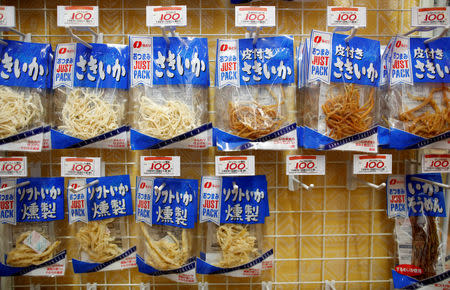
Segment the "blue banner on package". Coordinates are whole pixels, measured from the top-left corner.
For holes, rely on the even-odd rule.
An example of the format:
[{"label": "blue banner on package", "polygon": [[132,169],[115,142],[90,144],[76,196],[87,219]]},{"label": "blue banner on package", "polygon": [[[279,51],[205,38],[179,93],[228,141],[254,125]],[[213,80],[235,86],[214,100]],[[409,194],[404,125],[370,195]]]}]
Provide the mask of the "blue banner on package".
[{"label": "blue banner on package", "polygon": [[[444,285],[448,285],[448,280],[450,277],[450,271],[447,271],[429,278],[419,281],[413,278],[399,273],[392,269],[393,284],[395,289],[427,289],[427,286],[433,287],[429,289],[445,289]],[[442,288],[435,288],[436,285],[442,285]]]},{"label": "blue banner on package", "polygon": [[268,37],[258,38],[257,42],[253,44],[253,38],[246,39],[230,40],[231,39],[224,40],[218,39],[217,43],[216,66],[216,74],[215,78],[217,87],[222,87],[228,85],[240,86],[251,85],[256,85],[291,84],[295,81],[294,70],[294,51],[293,38],[290,36],[278,36],[276,37]]},{"label": "blue banner on package", "polygon": [[147,274],[153,276],[159,276],[173,274],[181,274],[189,271],[196,268],[196,259],[194,258],[190,258],[186,263],[186,264],[179,268],[170,270],[159,270],[146,263],[145,262],[145,261],[141,256],[137,254],[136,257],[136,261],[138,268],[139,272]]},{"label": "blue banner on package", "polygon": [[81,139],[67,135],[61,132],[51,128],[51,141],[52,149],[59,149],[80,148],[98,142],[117,136],[121,134],[130,130],[130,126],[123,126],[114,130],[102,134],[86,140]]},{"label": "blue banner on package", "polygon": [[197,218],[197,201],[198,181],[193,179],[158,178],[144,177],[137,177],[136,208],[136,221],[145,222],[150,225],[165,225],[186,228],[194,228]]},{"label": "blue banner on package", "polygon": [[57,263],[66,258],[66,252],[65,250],[60,252],[55,256],[53,258],[38,265],[34,265],[26,267],[14,267],[6,265],[2,263],[0,263],[0,276],[20,276],[25,275],[37,269],[51,266]]},{"label": "blue banner on package", "polygon": [[408,216],[422,216],[445,217],[446,215],[445,199],[443,189],[439,186],[424,182],[413,180],[414,176],[420,178],[440,183],[442,183],[442,178],[441,174],[435,173],[406,175],[406,186],[407,200]]},{"label": "blue banner on package", "polygon": [[50,44],[33,43],[9,40],[4,40],[8,45],[0,45],[0,52],[1,61],[0,72],[0,85],[34,88],[40,88],[44,89],[49,88],[48,81],[50,75],[50,69],[52,61],[51,46]]},{"label": "blue banner on package", "polygon": [[207,38],[173,37],[169,38],[170,42],[168,44],[165,38],[160,37],[130,36],[129,40],[131,56],[131,87],[138,85],[171,85],[188,84],[209,87],[209,68],[208,47]]},{"label": "blue banner on package", "polygon": [[54,63],[53,78],[53,89],[61,86],[70,87],[113,88],[128,89],[128,71],[130,66],[129,57],[129,49],[127,45],[111,44],[102,44],[92,43],[92,50],[81,43],[71,43],[69,44],[59,44],[56,48],[56,54]]},{"label": "blue banner on package", "polygon": [[128,257],[136,252],[136,246],[134,246],[121,254],[106,262],[102,263],[98,263],[86,262],[78,260],[73,258],[72,262],[74,273],[86,273],[97,272],[102,270],[109,266],[122,260]]}]

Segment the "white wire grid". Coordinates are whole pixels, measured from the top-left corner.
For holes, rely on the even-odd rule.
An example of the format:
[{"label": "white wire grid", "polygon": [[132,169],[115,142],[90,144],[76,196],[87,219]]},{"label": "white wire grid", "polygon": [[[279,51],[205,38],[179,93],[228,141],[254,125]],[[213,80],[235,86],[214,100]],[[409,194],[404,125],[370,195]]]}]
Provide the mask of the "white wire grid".
[{"label": "white wire grid", "polygon": [[[285,153],[277,152],[251,152],[243,153],[256,155],[257,174],[268,174],[271,216],[267,221],[264,238],[268,247],[273,247],[275,252],[274,269],[264,274],[261,278],[241,279],[199,276],[199,282],[208,282],[210,289],[260,289],[263,281],[271,281],[275,289],[325,289],[325,280],[335,280],[337,289],[389,289],[390,281],[389,271],[393,263],[393,251],[392,226],[385,216],[385,195],[383,190],[377,191],[364,186],[354,192],[346,191],[344,172],[347,160],[351,160],[351,153],[325,153],[327,160],[327,175],[318,177],[303,177],[302,182],[317,184],[312,192],[300,189],[295,192],[288,192],[285,171]],[[127,43],[128,34],[160,34],[159,29],[141,29],[139,33],[126,30],[126,24],[133,21],[129,16],[134,12],[145,15],[145,5],[163,5],[186,4],[188,8],[188,16],[198,17],[198,28],[194,33],[187,28],[181,35],[209,37],[210,47],[210,68],[213,77],[215,61],[215,38],[242,37],[245,31],[234,28],[234,17],[224,17],[223,29],[218,29],[218,33],[212,32],[214,13],[234,15],[234,8],[227,0],[215,1],[211,0],[181,1],[162,0],[158,1],[130,1],[122,0],[98,1],[82,1],[20,0],[16,1],[1,1],[3,5],[15,5],[17,10],[17,28],[30,33],[22,23],[44,22],[44,33],[33,33],[34,41],[57,43],[70,41],[66,34],[50,26],[56,22],[56,5],[99,5],[101,19],[119,13],[120,21],[112,23],[120,27],[112,32],[101,25],[99,31],[104,32],[105,42]],[[368,6],[368,13],[375,13],[376,23],[368,21],[368,26],[376,25],[375,33],[363,36],[380,39],[383,45],[394,33],[405,32],[409,28],[406,21],[410,6],[437,4],[430,1],[400,1],[378,0],[284,2],[275,0],[254,3],[257,5],[276,5],[278,13],[277,24],[285,13],[296,12],[301,20],[295,20],[296,33],[289,33],[295,37],[295,43],[308,36],[311,28],[325,29],[326,5],[347,4],[358,6]],[[199,179],[203,175],[214,175],[214,156],[219,153],[212,149],[202,153],[180,150],[147,151],[138,154],[129,152],[100,150],[67,150],[49,153],[28,154],[30,161],[41,160],[43,176],[59,176],[60,156],[99,156],[106,161],[106,175],[130,174],[133,181],[139,169],[138,155],[181,155],[182,177]],[[174,289],[195,288],[199,285],[182,285],[162,279],[141,275],[135,269],[122,271],[118,280],[116,272],[105,272],[95,276],[90,274],[77,275],[69,274],[62,278],[37,278],[21,277],[10,281],[13,288],[30,288],[37,284],[42,289],[84,289],[88,283],[97,283],[98,289],[138,289],[141,282],[151,284],[152,289]],[[402,153],[390,152],[394,158],[394,173],[404,173],[404,160],[413,156],[412,152]],[[386,33],[384,27],[386,20],[381,14],[399,18],[396,29]],[[367,227],[360,231],[354,229],[353,216],[367,216]],[[352,250],[361,238],[366,241],[360,245],[364,248],[365,255],[353,255]],[[332,220],[337,217],[346,220],[341,226],[345,231],[336,230]],[[262,30],[262,35],[283,33],[278,24],[275,29]],[[318,21],[322,27],[311,27],[309,19],[313,15],[322,19]],[[359,200],[369,204],[366,209],[352,209]],[[386,176],[367,176],[371,182],[378,182]],[[295,154],[324,154],[299,149]],[[359,279],[351,278],[356,271],[363,273]],[[63,240],[73,240],[74,236],[59,236]],[[333,269],[333,265],[343,265],[345,269]],[[330,249],[340,249],[337,253],[329,254]],[[127,236],[135,240],[128,227]],[[144,27],[146,18],[142,18],[140,26]],[[334,206],[341,199],[345,205]],[[316,230],[304,230],[312,225]],[[334,200],[335,196],[338,191],[340,199]],[[130,217],[129,223],[135,223]],[[201,240],[201,233],[196,237]]]}]

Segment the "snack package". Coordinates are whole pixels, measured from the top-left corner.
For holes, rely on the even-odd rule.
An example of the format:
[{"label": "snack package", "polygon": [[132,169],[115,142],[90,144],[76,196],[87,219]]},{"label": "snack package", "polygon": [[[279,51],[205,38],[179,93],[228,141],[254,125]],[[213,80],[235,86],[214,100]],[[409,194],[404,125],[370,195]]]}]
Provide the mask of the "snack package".
[{"label": "snack package", "polygon": [[309,109],[304,113],[303,146],[311,149],[374,152],[378,151],[376,106],[380,74],[380,45],[379,41],[358,37],[353,38],[346,42],[347,35],[313,30],[311,36],[308,63],[307,62],[308,72],[307,86],[302,106]]},{"label": "snack package", "polygon": [[[136,266],[135,256],[136,248],[129,245],[126,216],[133,214],[132,196],[129,175],[124,175],[97,178],[75,179],[70,180],[67,193],[68,197],[69,224],[76,223],[76,232],[75,236],[79,244],[79,256],[72,259],[74,273],[83,273],[126,269]],[[82,189],[75,192],[70,188]]]},{"label": "snack package", "polygon": [[218,177],[206,176],[202,178],[200,202],[200,223],[205,223],[206,235],[203,251],[197,259],[197,273],[204,274],[221,274],[234,277],[248,277],[259,276],[263,270],[271,269],[273,265],[273,249],[263,252],[263,227],[265,219],[269,214],[267,183],[264,175],[257,176],[233,177]]},{"label": "snack package", "polygon": [[53,113],[54,128],[51,133],[52,149],[77,148],[82,147],[116,149],[124,149],[128,148],[127,134],[129,129],[126,125],[127,121],[126,116],[127,112],[129,55],[128,46],[115,44],[100,44],[92,43],[92,50],[81,43],[71,43],[67,44],[59,44],[56,49],[53,77],[54,100]]},{"label": "snack package", "polygon": [[[304,100],[305,98],[307,80],[308,70],[308,61],[310,41],[309,38],[302,41],[298,47],[297,56],[297,74],[298,88],[297,92],[299,100]],[[303,147],[303,134],[304,116],[307,109],[302,102],[297,102],[297,133],[298,143],[299,147]]]},{"label": "snack package", "polygon": [[207,38],[169,37],[169,43],[162,37],[136,36],[130,36],[131,80],[131,86],[130,90],[132,113],[131,148],[135,150],[166,148],[204,149],[212,145],[212,124],[208,122],[208,100],[209,78],[208,46]]},{"label": "snack package", "polygon": [[394,286],[396,288],[417,289],[429,284],[434,284],[434,288],[426,289],[447,289],[447,283],[436,283],[450,277],[450,272],[444,273],[445,267],[446,246],[445,242],[447,229],[443,229],[447,219],[445,199],[443,191],[439,186],[416,179],[417,178],[442,183],[441,174],[432,173],[424,174],[389,176],[387,183],[387,208],[388,217],[395,219],[394,235],[396,244],[396,254],[395,269],[392,270]]},{"label": "snack package", "polygon": [[17,179],[5,178],[0,179],[1,188],[10,188],[0,193],[0,222],[8,224],[1,237],[6,240],[1,250],[0,276],[46,276],[51,277],[64,275],[66,263],[66,251],[61,249],[61,241],[55,234],[55,221],[64,219],[64,177],[56,178],[21,178]]},{"label": "snack package", "polygon": [[294,55],[293,38],[288,36],[258,38],[254,45],[252,39],[230,39],[217,41],[215,87],[216,85],[215,102],[216,121],[214,131],[214,141],[219,150],[228,151],[250,149],[261,149],[288,150],[297,148],[297,138],[295,116],[292,112],[295,106],[294,65]]},{"label": "snack package", "polygon": [[8,40],[4,40],[8,45],[1,45],[0,49],[2,64],[0,67],[0,110],[2,114],[0,117],[0,150],[5,151],[33,151],[35,152],[43,150],[43,138],[44,126],[47,120],[47,112],[49,80],[51,74],[50,69],[52,60],[51,56],[52,52],[50,44],[33,43],[27,42]]},{"label": "snack package", "polygon": [[140,230],[140,242],[136,258],[139,271],[152,276],[163,276],[176,282],[191,283],[196,283],[196,263],[193,244],[194,228],[197,221],[197,201],[198,181],[191,179],[158,178],[150,177],[137,177],[136,204],[136,220],[139,224]]},{"label": "snack package", "polygon": [[388,96],[389,108],[389,121],[391,129],[390,147],[397,149],[432,148],[450,149],[448,141],[450,125],[449,103],[450,91],[448,84],[450,80],[450,37],[443,38],[424,44],[425,38],[413,38],[396,36],[393,41],[390,65],[390,87]]}]

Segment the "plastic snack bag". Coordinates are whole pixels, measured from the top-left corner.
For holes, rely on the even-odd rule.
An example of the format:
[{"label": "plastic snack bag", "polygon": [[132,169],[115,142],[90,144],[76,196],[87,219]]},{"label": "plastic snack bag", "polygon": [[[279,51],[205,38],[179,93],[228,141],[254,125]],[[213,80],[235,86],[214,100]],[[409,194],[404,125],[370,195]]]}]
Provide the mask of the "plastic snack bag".
[{"label": "plastic snack bag", "polygon": [[36,43],[8,40],[4,40],[8,45],[0,45],[0,51],[2,60],[2,64],[0,68],[0,112],[2,112],[0,119],[0,150],[7,151],[41,151],[43,148],[43,127],[47,120],[48,89],[51,63],[52,59],[51,54],[51,44],[46,44]]},{"label": "plastic snack bag", "polygon": [[252,39],[217,40],[217,46],[215,87],[216,85],[215,101],[216,121],[214,142],[220,150],[228,151],[250,149],[283,149],[288,150],[297,148],[297,134],[294,114],[290,114],[295,106],[294,65],[294,55],[293,38],[288,36],[258,38],[254,45]]},{"label": "plastic snack bag", "polygon": [[129,58],[128,46],[115,44],[100,44],[92,43],[92,49],[78,43],[59,44],[56,49],[53,78],[53,86],[55,98],[53,111],[54,129],[51,134],[52,148],[57,149],[85,147],[116,149],[126,149],[128,145],[126,120],[128,93],[128,80]]},{"label": "plastic snack bag", "polygon": [[137,177],[136,208],[136,220],[139,224],[140,230],[140,246],[138,247],[137,264],[140,272],[155,276],[163,276],[176,282],[191,283],[196,283],[196,264],[193,244],[194,228],[197,221],[197,201],[198,181],[190,179],[157,178],[149,177]]},{"label": "plastic snack bag", "polygon": [[272,269],[273,250],[263,251],[263,226],[265,219],[269,214],[267,183],[265,176],[234,177],[215,177],[207,176],[202,178],[202,182],[200,202],[200,223],[205,222],[206,236],[203,251],[197,261],[197,272],[201,274],[221,274],[236,277],[246,277],[259,276],[263,270]]},{"label": "plastic snack bag", "polygon": [[[308,71],[308,61],[310,42],[309,38],[302,41],[298,47],[297,56],[297,62],[298,88],[297,92],[298,96],[297,99],[301,100],[305,99],[306,88]],[[301,102],[297,102],[297,135],[298,139],[299,147],[303,147],[303,134],[304,116],[308,108]]]},{"label": "plastic snack bag", "polygon": [[396,149],[427,148],[433,148],[450,149],[447,139],[450,135],[450,124],[449,115],[450,104],[449,100],[450,94],[450,89],[448,85],[450,78],[449,66],[450,60],[450,37],[443,38],[424,44],[425,38],[412,38],[397,36],[394,40],[391,56],[390,79],[390,86],[388,98],[390,110],[389,121],[391,128],[391,147]]},{"label": "plastic snack bag", "polygon": [[394,233],[397,251],[395,267],[392,271],[395,288],[417,289],[429,284],[435,287],[426,289],[446,289],[444,283],[434,283],[447,279],[450,272],[444,273],[445,267],[446,246],[444,242],[444,231],[443,226],[447,218],[444,192],[439,186],[424,182],[415,178],[441,183],[442,179],[440,174],[432,174],[425,174],[390,176],[387,181],[387,192],[388,218],[395,218],[395,229]]},{"label": "plastic snack bag", "polygon": [[303,104],[308,109],[304,115],[303,146],[307,148],[328,150],[328,149],[370,152],[377,152],[377,119],[376,112],[377,98],[380,75],[380,46],[379,41],[372,40],[359,37],[355,37],[346,42],[347,35],[312,30],[311,36],[311,46],[309,50],[307,87]]},{"label": "plastic snack bag", "polygon": [[1,236],[6,240],[1,250],[2,254],[0,264],[0,276],[46,276],[51,277],[64,275],[66,263],[66,251],[61,249],[61,240],[55,236],[55,221],[64,219],[64,178],[37,178],[1,179],[1,188],[11,188],[0,193],[0,222],[8,224]]},{"label": "plastic snack bag", "polygon": [[126,269],[136,266],[135,257],[136,247],[130,247],[127,235],[127,221],[126,216],[133,214],[132,196],[129,175],[124,175],[97,178],[75,179],[69,180],[68,199],[69,224],[76,223],[76,238],[79,244],[79,257],[72,259],[73,268],[75,273],[82,273]]},{"label": "plastic snack bag", "polygon": [[131,86],[130,90],[132,113],[131,147],[138,150],[145,149],[172,148],[203,149],[212,145],[212,124],[208,122],[208,99],[209,79],[207,38],[169,37],[169,43],[162,37],[130,36],[131,80]]}]

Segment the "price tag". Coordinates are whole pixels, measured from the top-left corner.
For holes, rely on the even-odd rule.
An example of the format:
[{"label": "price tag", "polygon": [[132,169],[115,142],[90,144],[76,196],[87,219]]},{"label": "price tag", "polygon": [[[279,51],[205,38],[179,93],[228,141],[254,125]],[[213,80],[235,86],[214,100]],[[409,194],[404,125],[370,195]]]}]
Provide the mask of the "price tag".
[{"label": "price tag", "polygon": [[327,25],[333,27],[357,27],[361,28],[366,27],[366,7],[344,7],[328,6],[327,15]]},{"label": "price tag", "polygon": [[15,7],[13,6],[0,6],[0,27],[15,27]]},{"label": "price tag", "polygon": [[275,26],[275,6],[235,6],[235,27],[271,27]]},{"label": "price tag", "polygon": [[325,175],[325,164],[326,164],[324,155],[314,155],[310,156],[302,155],[290,155],[286,157],[286,175]]},{"label": "price tag", "polygon": [[180,6],[170,6],[166,7],[158,6],[146,6],[146,22],[147,26],[164,27],[183,26],[187,26],[187,20],[186,5]]},{"label": "price tag", "polygon": [[141,169],[140,167],[141,176],[180,176],[180,156],[141,156]]},{"label": "price tag", "polygon": [[62,27],[97,27],[98,25],[99,14],[98,11],[98,6],[57,6],[57,26]]},{"label": "price tag", "polygon": [[353,155],[353,174],[392,174],[392,154],[379,154],[377,155]]},{"label": "price tag", "polygon": [[0,158],[0,177],[26,177],[27,175],[27,157],[4,157]]},{"label": "price tag", "polygon": [[450,172],[450,154],[424,154],[422,157],[422,172],[425,173],[443,173]]},{"label": "price tag", "polygon": [[416,27],[441,27],[449,25],[449,16],[450,7],[431,7],[427,8],[413,7],[411,10],[411,26]]},{"label": "price tag", "polygon": [[230,176],[255,175],[255,156],[216,156],[215,163],[215,172],[217,176]]},{"label": "price tag", "polygon": [[89,157],[85,158],[79,157],[61,157],[61,176],[66,177],[76,177],[80,178],[99,177],[101,176],[101,158],[96,157],[94,158]]}]

